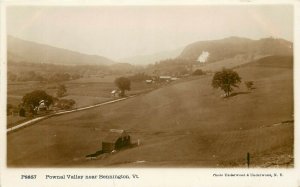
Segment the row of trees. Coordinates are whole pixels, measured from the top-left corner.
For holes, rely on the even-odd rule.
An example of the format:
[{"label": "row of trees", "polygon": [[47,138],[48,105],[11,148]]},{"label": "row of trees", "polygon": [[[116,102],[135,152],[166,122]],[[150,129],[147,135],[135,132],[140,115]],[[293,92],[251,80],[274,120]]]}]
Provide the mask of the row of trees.
[{"label": "row of trees", "polygon": [[[56,78],[50,75],[54,75],[53,71],[54,72],[62,75],[66,73],[70,75],[70,80],[76,79],[79,75],[81,77],[85,77],[97,75],[101,76],[110,75],[116,75],[130,73],[134,73],[138,72],[143,69],[143,67],[123,64],[107,65],[103,65],[99,64],[95,65],[90,64],[84,65],[63,65],[59,64],[37,63],[33,63],[24,61],[18,62],[12,61],[14,60],[9,60],[8,65],[8,69],[12,72],[9,72],[8,77],[10,81],[47,81],[47,80],[51,81]],[[36,76],[29,76],[29,78],[25,75],[29,73],[28,69],[35,72]]]},{"label": "row of trees", "polygon": [[8,80],[11,81],[18,81],[22,82],[31,81],[38,81],[43,82],[41,81],[53,82],[57,82],[73,80],[78,79],[82,77],[81,75],[76,73],[72,74],[66,73],[61,73],[45,74],[37,73],[34,71],[27,71],[25,72],[21,72],[20,74],[16,74],[11,72],[8,72]]},{"label": "row of trees", "polygon": [[138,73],[128,77],[129,80],[135,82],[139,82],[144,81],[149,79],[153,79],[152,78],[151,76],[146,74],[144,72],[142,73]]}]

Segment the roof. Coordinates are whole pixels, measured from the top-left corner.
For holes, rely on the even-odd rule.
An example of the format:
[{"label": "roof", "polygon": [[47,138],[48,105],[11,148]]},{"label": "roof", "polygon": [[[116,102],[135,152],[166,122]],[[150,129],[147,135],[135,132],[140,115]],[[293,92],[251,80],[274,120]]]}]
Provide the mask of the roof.
[{"label": "roof", "polygon": [[110,93],[114,94],[119,92],[118,88],[117,90],[114,90]]},{"label": "roof", "polygon": [[124,130],[116,129],[110,129],[110,132],[119,133],[121,134],[125,132]]},{"label": "roof", "polygon": [[114,129],[110,129],[109,134],[108,132],[107,136],[105,136],[102,142],[111,143],[115,143],[118,139],[119,138],[127,135],[127,134],[124,130]]},{"label": "roof", "polygon": [[160,76],[160,79],[170,79],[172,77],[170,76]]}]

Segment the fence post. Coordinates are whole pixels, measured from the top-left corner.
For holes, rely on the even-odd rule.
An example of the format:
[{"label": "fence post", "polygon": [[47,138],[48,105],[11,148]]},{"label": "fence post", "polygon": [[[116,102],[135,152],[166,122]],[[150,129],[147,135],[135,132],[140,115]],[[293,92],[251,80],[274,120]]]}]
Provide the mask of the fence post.
[{"label": "fence post", "polygon": [[250,153],[248,151],[247,156],[247,165],[249,169],[250,163]]}]

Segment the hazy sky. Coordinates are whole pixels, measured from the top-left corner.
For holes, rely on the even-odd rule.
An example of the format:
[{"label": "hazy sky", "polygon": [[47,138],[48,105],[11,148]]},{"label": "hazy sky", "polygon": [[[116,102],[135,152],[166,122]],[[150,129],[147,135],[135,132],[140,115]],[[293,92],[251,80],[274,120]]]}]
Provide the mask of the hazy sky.
[{"label": "hazy sky", "polygon": [[293,7],[288,5],[242,6],[140,6],[72,7],[9,7],[7,10],[7,30],[8,34],[27,40],[43,43],[84,53],[101,55],[115,60],[122,58],[139,55],[156,53],[162,51],[175,49],[196,41],[204,40],[219,39],[231,36],[237,36],[258,39],[271,36],[278,37],[293,41]]}]

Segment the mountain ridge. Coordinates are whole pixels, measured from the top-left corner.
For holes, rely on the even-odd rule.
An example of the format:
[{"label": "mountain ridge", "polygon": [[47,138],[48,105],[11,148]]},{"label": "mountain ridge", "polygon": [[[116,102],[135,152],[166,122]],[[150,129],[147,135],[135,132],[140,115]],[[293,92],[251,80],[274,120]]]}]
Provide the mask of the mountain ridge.
[{"label": "mountain ridge", "polygon": [[22,39],[9,35],[8,34],[7,41],[7,52],[8,60],[17,61],[26,61],[36,63],[62,64],[67,65],[80,65],[85,64],[102,65],[106,65],[113,64],[116,62],[112,60],[103,56],[86,54],[79,52],[67,49],[56,47],[49,45]]},{"label": "mountain ridge", "polygon": [[36,63],[46,63],[53,64],[74,65],[119,65],[122,67],[126,66],[129,67],[129,63],[132,65],[140,65],[153,64],[156,62],[167,59],[176,58],[180,58],[193,61],[197,61],[202,54],[205,53],[205,62],[214,62],[226,59],[232,58],[238,55],[254,56],[267,55],[293,55],[293,43],[284,39],[276,38],[264,38],[255,40],[247,38],[234,36],[215,40],[197,41],[189,44],[184,47],[147,55],[140,55],[133,57],[124,58],[121,60],[115,61],[103,56],[88,54],[48,45],[35,42],[29,41],[8,35],[7,40],[7,51],[8,61],[23,62],[21,61]]},{"label": "mountain ridge", "polygon": [[246,38],[238,37],[229,37],[223,39],[215,40],[199,41],[189,44],[184,48],[182,52],[178,57],[179,58],[189,59],[194,61],[198,59],[200,55],[204,52],[208,52],[209,54],[207,62],[214,62],[222,59],[229,58],[242,54],[255,55],[293,55],[293,43],[283,39],[277,38],[264,38],[256,40]]}]

